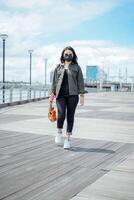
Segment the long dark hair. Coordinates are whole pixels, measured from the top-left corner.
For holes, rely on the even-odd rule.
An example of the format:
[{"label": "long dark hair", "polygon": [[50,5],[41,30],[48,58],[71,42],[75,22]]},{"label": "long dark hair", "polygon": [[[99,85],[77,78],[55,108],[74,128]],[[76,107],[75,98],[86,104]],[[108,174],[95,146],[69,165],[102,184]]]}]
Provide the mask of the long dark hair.
[{"label": "long dark hair", "polygon": [[78,64],[77,60],[78,60],[77,56],[74,49],[70,46],[68,46],[64,48],[61,54],[60,60],[62,64],[63,63],[65,62],[65,61],[63,56],[65,51],[68,50],[72,51],[73,55],[73,58],[72,63],[74,64]]}]

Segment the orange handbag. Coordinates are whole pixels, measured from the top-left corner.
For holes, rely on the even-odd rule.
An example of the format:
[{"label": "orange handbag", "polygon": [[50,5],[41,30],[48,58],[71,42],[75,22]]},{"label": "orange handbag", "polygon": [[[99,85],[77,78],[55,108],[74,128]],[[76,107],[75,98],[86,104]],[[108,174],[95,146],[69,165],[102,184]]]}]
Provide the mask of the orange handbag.
[{"label": "orange handbag", "polygon": [[50,108],[48,114],[48,118],[51,122],[55,122],[57,119],[56,115],[56,111],[55,108],[50,106]]}]

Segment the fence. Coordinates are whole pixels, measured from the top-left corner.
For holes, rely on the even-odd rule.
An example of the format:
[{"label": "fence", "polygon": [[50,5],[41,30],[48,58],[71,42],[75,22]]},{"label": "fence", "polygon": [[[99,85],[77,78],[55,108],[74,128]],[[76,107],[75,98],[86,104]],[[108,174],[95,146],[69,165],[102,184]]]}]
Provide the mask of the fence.
[{"label": "fence", "polygon": [[50,93],[50,86],[45,87],[44,85],[31,85],[31,86],[27,84],[23,84],[9,83],[4,83],[6,84],[0,83],[0,104],[3,108],[4,105],[10,105],[16,102],[16,103],[20,103],[32,101],[37,100],[43,99],[48,97]]}]

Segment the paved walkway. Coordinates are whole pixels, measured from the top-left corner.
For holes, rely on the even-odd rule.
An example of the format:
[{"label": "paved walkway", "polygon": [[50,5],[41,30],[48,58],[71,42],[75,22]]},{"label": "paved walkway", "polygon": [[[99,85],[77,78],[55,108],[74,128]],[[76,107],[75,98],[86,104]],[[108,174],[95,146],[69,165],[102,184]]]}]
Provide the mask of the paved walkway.
[{"label": "paved walkway", "polygon": [[103,176],[95,182],[87,187],[79,193],[73,198],[70,200],[133,200],[134,198],[134,152],[129,158],[120,164],[116,167],[115,167],[109,172]]},{"label": "paved walkway", "polygon": [[76,200],[96,200],[109,199],[134,200],[134,156],[133,152],[134,148],[134,93],[93,93],[86,95],[85,103],[84,107],[78,106],[76,113],[75,123],[72,141],[72,147],[69,151],[55,146],[54,142],[54,138],[56,131],[56,123],[50,123],[47,118],[48,106],[48,100],[5,108],[0,110],[0,144],[0,199],[11,200],[36,200],[34,199],[43,200],[65,200],[69,199]]}]

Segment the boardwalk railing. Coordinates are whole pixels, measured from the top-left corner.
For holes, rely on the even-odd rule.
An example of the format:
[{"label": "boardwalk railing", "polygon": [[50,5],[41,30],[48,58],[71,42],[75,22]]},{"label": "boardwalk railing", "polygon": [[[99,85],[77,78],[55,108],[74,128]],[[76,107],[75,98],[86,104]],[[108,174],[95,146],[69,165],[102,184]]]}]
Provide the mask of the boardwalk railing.
[{"label": "boardwalk railing", "polygon": [[19,84],[13,83],[5,83],[7,84],[0,83],[0,104],[3,108],[4,105],[11,105],[15,103],[21,103],[31,101],[43,99],[48,97],[50,93],[50,86],[47,86],[45,89],[45,86],[40,84],[32,85],[31,86],[27,84],[22,83],[24,84],[17,83]]}]

